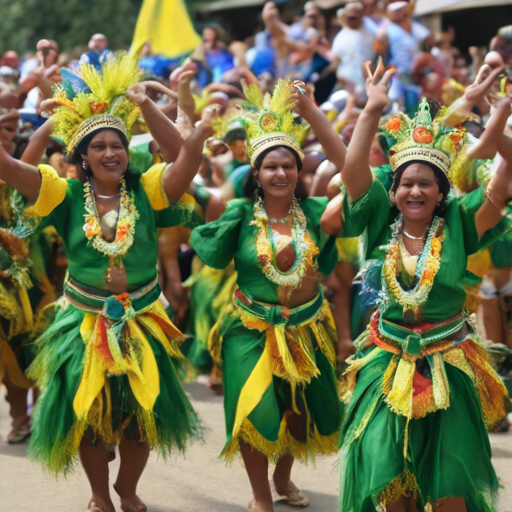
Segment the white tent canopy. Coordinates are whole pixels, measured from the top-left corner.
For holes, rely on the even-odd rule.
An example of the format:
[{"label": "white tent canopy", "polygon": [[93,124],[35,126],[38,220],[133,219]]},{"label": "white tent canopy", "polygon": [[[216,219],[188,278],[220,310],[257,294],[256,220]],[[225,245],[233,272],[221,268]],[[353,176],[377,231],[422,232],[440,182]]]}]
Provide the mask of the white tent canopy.
[{"label": "white tent canopy", "polygon": [[512,10],[512,0],[418,0],[415,9],[415,15],[419,16],[436,13],[482,7],[489,7],[503,5],[511,5]]}]

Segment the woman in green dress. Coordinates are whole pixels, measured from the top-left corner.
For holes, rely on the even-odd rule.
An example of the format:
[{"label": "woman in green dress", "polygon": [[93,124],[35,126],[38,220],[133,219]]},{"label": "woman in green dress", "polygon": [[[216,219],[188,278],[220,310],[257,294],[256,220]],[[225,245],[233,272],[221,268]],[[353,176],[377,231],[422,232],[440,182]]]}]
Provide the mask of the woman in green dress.
[{"label": "woman in green dress", "polygon": [[[119,57],[108,62],[100,73],[90,66],[81,67],[85,84],[66,84],[56,92],[56,108],[52,121],[54,132],[82,161],[86,181],[61,179],[49,165],[36,167],[14,160],[0,146],[0,177],[34,203],[29,212],[42,216],[42,222],[54,226],[63,240],[69,264],[69,272],[62,301],[52,324],[37,340],[38,354],[29,371],[41,389],[41,397],[36,409],[30,449],[32,456],[54,473],[71,471],[78,454],[93,491],[88,509],[97,512],[115,511],[109,492],[108,462],[114,457],[114,447],[119,446],[121,465],[114,487],[121,499],[121,508],[126,512],[144,512],[147,508],[137,496],[136,487],[152,448],[166,456],[174,447],[183,451],[188,440],[200,436],[199,421],[179,382],[173,359],[182,357],[178,348],[183,336],[171,323],[158,300],[160,293],[156,269],[157,253],[156,228],[186,223],[195,225],[193,199],[184,194],[199,166],[202,146],[211,132],[212,111],[207,113],[200,124],[183,145],[178,134],[146,94],[144,85],[131,85],[141,77],[134,57]],[[179,152],[174,164],[157,164],[143,174],[131,169],[128,150],[128,130],[141,111],[149,126],[173,136],[159,145],[172,162],[173,154]]]},{"label": "woman in green dress", "polygon": [[[275,489],[291,506],[304,507],[308,505],[307,497],[289,480],[294,459],[304,460],[316,454],[330,454],[336,451],[341,412],[334,372],[337,338],[329,306],[323,296],[321,282],[332,270],[337,260],[335,239],[322,232],[319,221],[327,205],[327,198],[311,198],[298,202],[293,195],[304,156],[295,137],[300,127],[296,122],[293,106],[297,93],[290,82],[280,81],[272,98],[262,98],[259,88],[245,88],[246,97],[257,109],[247,112],[249,152],[254,175],[259,185],[256,201],[232,200],[219,220],[197,228],[192,232],[191,242],[199,257],[212,268],[223,269],[234,259],[237,276],[237,287],[233,298],[234,312],[222,316],[221,325],[216,326],[222,339],[221,348],[227,440],[223,454],[229,461],[240,449],[255,497],[249,505],[250,511],[267,512],[274,511],[268,476],[268,460],[277,460],[273,478]],[[326,149],[342,167],[345,147],[337,137]],[[316,108],[312,117],[322,126],[323,114]]]},{"label": "woman in green dress", "polygon": [[[358,121],[342,173],[346,194],[342,209],[329,211],[322,220],[325,226],[338,224],[342,210],[343,236],[365,235],[365,256],[368,261],[367,284],[376,290],[378,307],[367,329],[356,341],[356,354],[348,360],[341,387],[343,397],[348,403],[341,432],[341,454],[340,511],[345,512],[395,511],[404,510],[467,512],[494,511],[499,484],[491,462],[491,452],[486,428],[501,421],[508,401],[506,390],[481,345],[475,324],[463,308],[465,293],[463,285],[468,256],[492,243],[511,226],[500,211],[507,203],[507,191],[512,179],[511,165],[494,176],[486,191],[482,187],[460,198],[448,193],[450,170],[456,156],[465,156],[466,133],[433,120],[425,99],[413,121],[401,113],[387,123],[387,130],[397,141],[390,150],[390,163],[395,175],[389,196],[379,180],[373,180],[368,162],[371,144],[383,109],[387,104],[388,82],[392,72],[383,73],[382,64],[373,76],[366,65],[368,102]],[[481,140],[467,154],[476,158],[480,152],[496,152],[496,145],[510,111],[510,100],[499,104]],[[475,93],[485,93],[501,70],[496,69]]]}]

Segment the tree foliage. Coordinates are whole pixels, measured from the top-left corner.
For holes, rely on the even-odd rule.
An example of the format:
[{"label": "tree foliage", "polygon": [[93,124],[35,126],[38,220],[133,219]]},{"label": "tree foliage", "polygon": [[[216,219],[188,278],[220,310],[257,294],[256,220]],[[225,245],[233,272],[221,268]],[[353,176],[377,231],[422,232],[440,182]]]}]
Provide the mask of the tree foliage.
[{"label": "tree foliage", "polygon": [[61,50],[69,50],[77,46],[86,45],[92,34],[99,32],[105,34],[109,40],[111,49],[130,45],[142,0],[0,0],[0,54],[11,49],[19,52],[34,51],[37,41],[42,38],[57,40]]}]

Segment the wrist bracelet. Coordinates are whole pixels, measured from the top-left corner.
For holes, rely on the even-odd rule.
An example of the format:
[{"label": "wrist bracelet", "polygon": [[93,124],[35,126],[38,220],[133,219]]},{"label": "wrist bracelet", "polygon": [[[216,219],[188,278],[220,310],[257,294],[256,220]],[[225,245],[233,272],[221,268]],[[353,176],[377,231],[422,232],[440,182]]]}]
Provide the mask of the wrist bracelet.
[{"label": "wrist bracelet", "polygon": [[489,195],[487,188],[484,193],[484,194],[486,198],[494,207],[502,212],[506,209],[511,200],[510,198],[507,199],[504,206],[502,207],[499,206],[491,199],[490,194]]}]

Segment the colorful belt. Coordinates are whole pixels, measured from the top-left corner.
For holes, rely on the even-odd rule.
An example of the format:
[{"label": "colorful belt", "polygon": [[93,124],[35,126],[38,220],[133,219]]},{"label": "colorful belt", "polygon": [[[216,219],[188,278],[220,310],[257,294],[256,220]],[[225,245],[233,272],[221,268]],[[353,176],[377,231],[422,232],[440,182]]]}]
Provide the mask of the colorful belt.
[{"label": "colorful belt", "polygon": [[454,317],[444,322],[437,324],[432,327],[421,332],[416,331],[399,324],[386,320],[380,315],[378,319],[378,329],[380,334],[387,340],[393,342],[399,346],[405,353],[416,356],[421,354],[422,350],[435,343],[442,342],[458,343],[467,338],[468,334],[473,333],[473,329],[464,314],[460,313]]},{"label": "colorful belt", "polygon": [[404,353],[414,357],[420,357],[437,352],[464,340],[475,331],[464,313],[460,313],[445,321],[428,328],[422,329],[418,327],[414,330],[382,318],[378,310],[372,317],[370,324],[370,341],[388,352],[396,354]]},{"label": "colorful belt", "polygon": [[99,313],[108,308],[114,316],[112,318],[117,318],[116,311],[116,303],[120,303],[118,297],[129,300],[133,309],[137,312],[153,304],[159,297],[161,293],[159,282],[157,277],[150,283],[142,288],[133,293],[120,296],[115,296],[111,292],[83,284],[70,276],[68,276],[64,284],[64,296],[70,300],[75,306],[82,310],[95,313]]},{"label": "colorful belt", "polygon": [[294,308],[290,308],[280,305],[268,304],[253,300],[237,288],[234,295],[235,305],[244,311],[272,325],[297,325],[305,323],[317,314],[324,304],[324,296],[321,287],[317,296],[307,303]]}]

